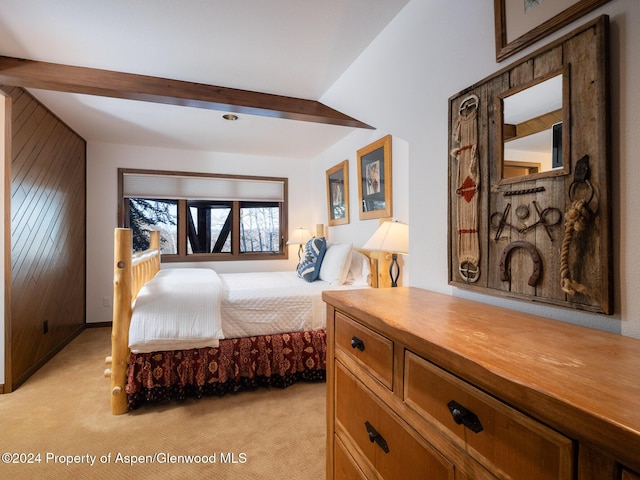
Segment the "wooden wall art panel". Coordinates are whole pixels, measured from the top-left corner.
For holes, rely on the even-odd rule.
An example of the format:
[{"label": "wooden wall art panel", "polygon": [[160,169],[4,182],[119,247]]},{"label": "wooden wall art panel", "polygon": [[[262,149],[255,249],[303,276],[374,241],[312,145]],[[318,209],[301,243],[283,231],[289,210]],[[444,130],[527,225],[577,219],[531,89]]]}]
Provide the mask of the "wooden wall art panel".
[{"label": "wooden wall art panel", "polygon": [[[564,37],[449,98],[449,284],[492,294],[609,314],[613,313],[612,255],[609,175],[610,131],[608,96],[608,16],[601,16]],[[532,111],[530,119],[518,120],[511,116],[516,101],[532,93],[536,105],[542,105],[546,98],[537,91],[555,82],[560,106],[542,115]],[[548,151],[539,163],[527,158],[519,165],[521,153],[515,145],[541,136],[547,139]]]}]

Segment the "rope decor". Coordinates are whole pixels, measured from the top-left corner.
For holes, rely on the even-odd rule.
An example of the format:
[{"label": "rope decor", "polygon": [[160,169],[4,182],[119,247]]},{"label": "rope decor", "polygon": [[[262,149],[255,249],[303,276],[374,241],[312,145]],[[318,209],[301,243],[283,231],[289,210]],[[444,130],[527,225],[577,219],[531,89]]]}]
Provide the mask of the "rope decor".
[{"label": "rope decor", "polygon": [[459,112],[459,117],[453,130],[453,140],[460,146],[451,151],[451,155],[457,160],[456,194],[458,198],[457,207],[457,231],[458,235],[457,250],[460,276],[467,282],[476,282],[480,275],[479,263],[480,253],[478,235],[478,194],[480,179],[477,145],[477,122],[478,100],[477,95],[471,95],[461,102]]},{"label": "rope decor", "polygon": [[588,206],[588,202],[583,200],[577,200],[573,202],[565,215],[565,233],[561,250],[561,262],[560,266],[561,282],[561,287],[563,291],[571,295],[578,293],[584,294],[588,293],[587,287],[572,279],[570,273],[568,263],[569,251],[573,238],[578,235],[587,228],[588,224],[592,217],[591,211]]}]

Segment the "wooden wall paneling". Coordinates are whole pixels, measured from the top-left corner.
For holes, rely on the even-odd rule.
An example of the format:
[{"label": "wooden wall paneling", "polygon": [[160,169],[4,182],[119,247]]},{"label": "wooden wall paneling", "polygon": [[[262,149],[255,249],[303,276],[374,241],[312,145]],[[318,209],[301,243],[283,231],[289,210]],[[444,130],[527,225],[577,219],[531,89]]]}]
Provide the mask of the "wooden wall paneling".
[{"label": "wooden wall paneling", "polygon": [[[83,329],[85,324],[85,241],[86,219],[86,143],[27,92],[19,88],[4,88],[13,101],[12,123],[11,208],[11,336],[10,341],[13,387],[19,385]],[[48,323],[48,332],[44,333],[44,321]]]},{"label": "wooden wall paneling", "polygon": [[[60,168],[55,172],[50,172],[46,175],[41,172],[37,181],[32,188],[35,204],[24,231],[30,234],[26,239],[27,253],[34,249],[40,253],[39,257],[30,262],[28,257],[24,263],[28,268],[24,275],[36,290],[43,293],[37,305],[31,305],[34,290],[26,287],[23,291],[23,296],[26,308],[34,308],[32,315],[34,331],[42,330],[41,322],[47,316],[50,306],[56,302],[56,294],[59,287],[59,281],[64,282],[64,277],[57,279],[64,272],[59,272],[53,263],[57,257],[54,239],[50,237],[50,232],[56,229],[54,223],[61,207],[60,196],[60,177],[63,173],[68,171],[67,165],[49,151],[45,152]],[[35,358],[39,358],[52,347],[49,343],[57,341],[56,335],[43,335],[37,351],[31,351]],[[21,272],[17,271],[14,276],[22,277]],[[62,148],[66,147],[66,142],[62,140]],[[33,224],[38,224],[37,230],[32,228]],[[50,278],[53,271],[54,277]],[[58,146],[52,145],[52,149]]]},{"label": "wooden wall paneling", "polygon": [[[61,167],[57,173],[42,179],[43,190],[49,193],[42,195],[43,200],[51,204],[50,208],[42,209],[39,220],[41,227],[38,231],[37,242],[33,241],[34,245],[39,244],[38,250],[44,252],[34,266],[34,277],[39,282],[53,280],[47,287],[46,303],[43,307],[43,312],[45,316],[50,304],[55,304],[61,314],[55,327],[63,329],[65,321],[64,309],[65,305],[63,301],[67,288],[61,291],[58,286],[57,277],[63,283],[68,272],[57,268],[55,264],[57,258],[65,252],[60,252],[57,246],[63,240],[62,236],[58,237],[58,242],[49,235],[51,231],[57,232],[62,230],[69,220],[63,216],[66,207],[63,198],[67,189],[63,185],[67,174],[72,173],[72,167],[67,160],[73,158],[70,154],[68,158],[61,158],[57,153],[53,158],[53,163]],[[56,345],[51,343],[57,340],[56,336],[45,335],[40,347],[41,351],[37,352],[37,359]],[[68,147],[69,139],[64,139],[61,143],[61,148],[56,152],[71,151]],[[47,278],[50,271],[55,271],[55,277]],[[48,191],[57,186],[63,186],[52,191]],[[62,330],[59,335],[64,338]]]},{"label": "wooden wall paneling", "polygon": [[58,143],[64,139],[64,127],[50,118],[48,118],[34,125],[22,127],[15,135],[25,137],[16,141],[18,148],[21,142],[26,142],[21,150],[17,150],[13,162],[15,172],[14,183],[22,188],[28,195],[32,188],[39,188],[38,178],[47,174],[51,159],[57,148],[65,148]]},{"label": "wooden wall paneling", "polygon": [[[37,155],[37,162],[33,162],[30,171],[29,178],[23,179],[21,190],[25,193],[20,204],[15,197],[11,200],[14,211],[12,229],[14,256],[13,268],[15,278],[27,278],[34,275],[37,281],[39,277],[39,267],[43,259],[49,258],[52,253],[46,249],[46,240],[49,236],[48,229],[48,222],[59,206],[55,201],[55,197],[60,175],[64,175],[66,167],[53,153],[53,149],[56,145],[52,138],[50,147],[42,149],[42,154]],[[29,252],[32,247],[37,249],[43,253],[36,262],[32,262]],[[46,169],[49,160],[60,168],[53,170]],[[22,268],[28,271],[22,272]],[[25,291],[26,296],[30,293]],[[65,146],[64,142],[61,147]]]},{"label": "wooden wall paneling", "polygon": [[[39,109],[43,111],[42,107],[33,101],[27,93],[18,95],[14,100],[14,104],[16,108],[13,123],[14,127],[12,151],[12,161],[14,168],[12,173],[14,176],[13,187],[23,186],[23,180],[32,164],[25,159],[34,153],[34,150],[41,147],[42,142],[29,142],[35,134],[43,139],[49,136],[56,123],[53,118],[48,117],[42,121],[36,113]],[[14,89],[13,92],[20,93],[21,89]],[[37,132],[34,132],[34,128],[37,128]]]},{"label": "wooden wall paneling", "polygon": [[[75,186],[85,183],[85,161],[77,161],[85,158],[85,143],[76,139],[74,143],[73,156],[76,160],[66,171],[67,175],[63,178],[64,191],[72,193],[57,217],[52,229],[59,232],[59,241],[54,246],[56,253],[56,258],[62,255],[68,257],[61,274],[67,279],[68,287],[58,292],[61,315],[59,326],[63,330],[62,337],[68,338],[78,329],[78,305],[82,312],[81,319],[84,326],[85,298],[85,265],[84,248],[82,257],[75,255],[65,255],[65,253],[74,252],[79,240],[85,238],[85,222],[86,214],[85,189],[79,189]],[[83,293],[80,297],[77,292]],[[77,274],[83,272],[82,276]],[[76,221],[72,221],[75,217]]]},{"label": "wooden wall paneling", "polygon": [[11,134],[12,103],[10,97],[0,90],[0,100],[4,104],[2,109],[4,129],[0,134],[4,135],[3,144],[5,149],[2,151],[3,185],[3,253],[4,270],[2,273],[4,277],[4,300],[3,317],[4,339],[3,343],[4,377],[4,384],[0,384],[0,394],[11,391],[12,382],[11,371],[11,351],[10,347],[11,329],[11,317],[10,302],[11,280],[10,268],[11,262],[10,216],[11,180],[11,147],[12,143]]}]

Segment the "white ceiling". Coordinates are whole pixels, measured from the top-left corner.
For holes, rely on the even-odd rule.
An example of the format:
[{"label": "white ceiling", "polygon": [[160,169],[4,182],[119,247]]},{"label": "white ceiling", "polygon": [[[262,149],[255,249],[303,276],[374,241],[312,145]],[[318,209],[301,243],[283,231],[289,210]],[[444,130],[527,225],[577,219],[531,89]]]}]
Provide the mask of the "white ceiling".
[{"label": "white ceiling", "polygon": [[[63,64],[154,76],[314,100],[318,100],[406,4],[407,0],[5,0],[0,0],[0,55]],[[351,132],[353,128],[245,115],[235,122],[223,121],[219,111],[31,89],[35,96],[88,141],[117,143],[297,158],[312,158]],[[357,117],[353,112],[342,112]]]}]

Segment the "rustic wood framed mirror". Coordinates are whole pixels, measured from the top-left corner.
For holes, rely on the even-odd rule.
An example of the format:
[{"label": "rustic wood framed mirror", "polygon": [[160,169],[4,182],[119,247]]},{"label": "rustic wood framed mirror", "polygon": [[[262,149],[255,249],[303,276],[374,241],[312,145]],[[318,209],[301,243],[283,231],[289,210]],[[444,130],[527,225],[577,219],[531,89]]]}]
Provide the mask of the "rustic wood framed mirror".
[{"label": "rustic wood framed mirror", "polygon": [[503,184],[534,180],[540,178],[570,174],[570,77],[569,66],[565,65],[561,70],[553,72],[546,76],[536,79],[532,83],[514,87],[496,97],[496,108],[502,119],[498,124],[498,138],[502,138],[502,148],[498,152],[498,163],[499,183]]},{"label": "rustic wood framed mirror", "polygon": [[[609,171],[610,137],[608,78],[609,21],[607,16],[602,16],[451,97],[449,101],[449,283],[456,286],[496,295],[609,314],[613,313],[613,290]],[[536,130],[543,139],[545,153],[541,156],[530,153],[517,153],[513,138],[532,140],[527,133]],[[518,102],[532,95],[539,107],[548,100],[537,90],[547,88],[555,92],[547,108],[518,117]]]}]

